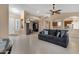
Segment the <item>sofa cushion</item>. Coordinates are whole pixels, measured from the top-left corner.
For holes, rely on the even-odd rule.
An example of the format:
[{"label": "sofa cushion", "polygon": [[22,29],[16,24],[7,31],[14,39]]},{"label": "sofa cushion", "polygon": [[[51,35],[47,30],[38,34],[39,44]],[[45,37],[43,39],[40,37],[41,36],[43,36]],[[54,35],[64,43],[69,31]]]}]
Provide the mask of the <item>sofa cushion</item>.
[{"label": "sofa cushion", "polygon": [[49,35],[51,35],[56,36],[56,32],[58,31],[55,30],[49,30]]},{"label": "sofa cushion", "polygon": [[62,30],[61,31],[61,39],[66,33],[66,31]]}]

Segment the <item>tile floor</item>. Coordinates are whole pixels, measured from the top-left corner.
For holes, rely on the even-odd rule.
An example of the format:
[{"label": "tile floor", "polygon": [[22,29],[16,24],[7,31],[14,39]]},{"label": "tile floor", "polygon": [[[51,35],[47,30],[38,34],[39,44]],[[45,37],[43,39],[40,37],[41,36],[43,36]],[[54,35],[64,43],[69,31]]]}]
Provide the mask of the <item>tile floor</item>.
[{"label": "tile floor", "polygon": [[79,53],[79,37],[72,37],[74,36],[70,37],[69,44],[67,48],[64,48],[60,46],[47,42],[43,41],[38,39],[38,33],[34,33],[30,35],[24,35],[14,36],[10,36],[10,39],[13,40],[14,44],[13,42],[12,54],[66,54]]}]

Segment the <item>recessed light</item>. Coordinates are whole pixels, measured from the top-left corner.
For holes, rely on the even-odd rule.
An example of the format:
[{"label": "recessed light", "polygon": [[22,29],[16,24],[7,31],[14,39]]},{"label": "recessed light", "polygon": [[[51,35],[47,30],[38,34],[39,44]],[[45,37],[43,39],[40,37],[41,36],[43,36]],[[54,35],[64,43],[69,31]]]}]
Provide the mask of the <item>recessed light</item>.
[{"label": "recessed light", "polygon": [[21,11],[16,8],[11,8],[11,10],[14,14],[15,13],[19,14],[20,12]]},{"label": "recessed light", "polygon": [[35,12],[38,14],[41,12],[38,10]]}]

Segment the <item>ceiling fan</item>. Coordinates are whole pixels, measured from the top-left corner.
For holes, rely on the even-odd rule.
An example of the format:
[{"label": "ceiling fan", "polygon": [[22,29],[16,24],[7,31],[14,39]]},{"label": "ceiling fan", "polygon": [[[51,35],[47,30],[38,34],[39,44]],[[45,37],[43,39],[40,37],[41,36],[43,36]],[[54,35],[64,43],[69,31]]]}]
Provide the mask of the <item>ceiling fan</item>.
[{"label": "ceiling fan", "polygon": [[55,8],[55,4],[53,4],[53,9],[51,11],[50,9],[51,15],[58,14],[60,14],[61,9],[60,11],[60,9],[56,10]]}]

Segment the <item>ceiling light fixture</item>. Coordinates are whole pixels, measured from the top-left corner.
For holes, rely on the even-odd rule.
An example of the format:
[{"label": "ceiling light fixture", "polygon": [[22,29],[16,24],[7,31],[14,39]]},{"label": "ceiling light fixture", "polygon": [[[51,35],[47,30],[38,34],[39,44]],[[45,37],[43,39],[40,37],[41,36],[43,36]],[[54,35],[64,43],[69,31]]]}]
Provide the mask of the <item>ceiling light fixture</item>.
[{"label": "ceiling light fixture", "polygon": [[50,9],[51,14],[50,15],[50,20],[56,20],[61,19],[60,11],[62,10],[58,9],[55,9],[55,4],[53,4],[53,7],[51,11]]},{"label": "ceiling light fixture", "polygon": [[41,12],[38,10],[35,12],[38,14]]},{"label": "ceiling light fixture", "polygon": [[61,9],[60,11],[60,9],[56,10],[55,8],[55,4],[53,4],[53,7],[51,11],[50,9],[51,15],[58,14],[60,14]]}]

